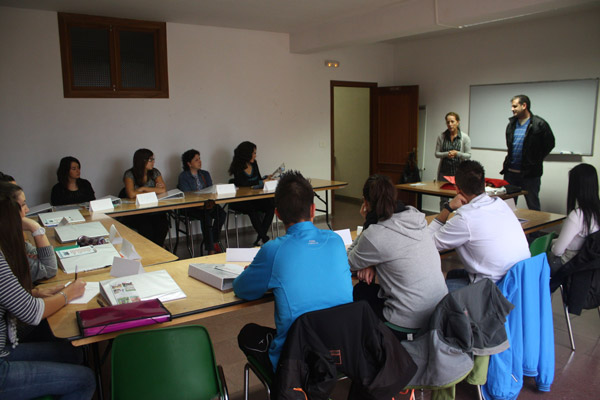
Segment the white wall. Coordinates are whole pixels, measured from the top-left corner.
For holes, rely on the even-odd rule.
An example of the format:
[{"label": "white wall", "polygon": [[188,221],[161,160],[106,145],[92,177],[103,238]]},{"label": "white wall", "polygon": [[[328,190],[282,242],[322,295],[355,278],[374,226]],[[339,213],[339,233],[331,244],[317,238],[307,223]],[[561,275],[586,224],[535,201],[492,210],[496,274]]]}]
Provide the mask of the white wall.
[{"label": "white wall", "polygon": [[[56,12],[0,8],[0,170],[13,175],[24,188],[30,205],[49,201],[50,189],[56,181],[55,172],[60,158],[71,154],[82,162],[82,176],[92,182],[97,195],[116,194],[121,187],[123,171],[131,166],[132,155],[137,148],[146,147],[154,151],[157,163],[170,189],[175,186],[180,167],[179,157],[184,150],[193,147],[201,151],[204,166],[217,182],[225,182],[234,147],[244,139],[257,143],[259,164],[263,173],[270,173],[284,160],[287,169],[299,169],[307,176],[330,179],[330,119],[329,88],[330,80],[369,81],[389,85],[393,83],[393,45],[383,44],[337,50],[308,55],[290,54],[288,47],[288,36],[284,34],[167,23],[168,59],[170,99],[67,99],[63,98],[61,66]],[[340,60],[340,68],[333,69],[324,67],[324,59]]]},{"label": "white wall", "polygon": [[[396,73],[395,84],[418,84],[420,88],[420,104],[427,106],[427,121],[425,165],[424,179],[431,180],[435,178],[438,161],[433,155],[437,135],[445,129],[444,116],[448,111],[456,111],[461,117],[462,129],[469,132],[469,85],[480,84],[594,78],[598,77],[600,72],[600,52],[598,48],[600,41],[600,9],[533,21],[458,33],[453,35],[415,40],[397,44],[395,60]],[[542,210],[565,213],[566,208],[567,171],[579,162],[568,161],[545,161],[542,180],[541,201]],[[473,150],[472,157],[483,164],[488,177],[499,178],[506,151]],[[583,157],[582,161],[600,167],[600,113],[597,113],[594,155],[590,157]],[[438,200],[430,197],[424,197],[424,209],[438,210]],[[506,126],[490,126],[500,135],[504,135]],[[510,117],[510,99],[506,99],[506,116]],[[532,110],[535,114],[535,101],[532,97]],[[518,205],[525,208],[524,199]]]},{"label": "white wall", "polygon": [[370,135],[370,89],[362,87],[334,87],[334,153],[335,157],[334,172],[336,180],[348,182],[348,186],[340,194],[362,200],[362,188],[369,175]]}]

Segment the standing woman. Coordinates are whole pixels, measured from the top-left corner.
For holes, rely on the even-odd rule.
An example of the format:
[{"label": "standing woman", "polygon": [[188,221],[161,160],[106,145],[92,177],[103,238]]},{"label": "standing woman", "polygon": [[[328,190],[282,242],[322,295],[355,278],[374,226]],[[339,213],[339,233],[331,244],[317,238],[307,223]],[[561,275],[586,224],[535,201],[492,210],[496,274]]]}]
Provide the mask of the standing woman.
[{"label": "standing woman", "polygon": [[53,314],[66,305],[69,300],[83,295],[86,283],[78,279],[68,286],[62,285],[41,289],[32,287],[21,230],[22,219],[20,205],[9,196],[0,193],[0,399],[26,399],[49,395],[60,396],[61,399],[91,399],[95,390],[95,376],[89,368],[79,365],[83,359],[81,351],[67,342],[49,342],[19,343],[16,333],[17,321],[33,325],[39,324],[41,320]]},{"label": "standing woman", "polygon": [[596,169],[591,165],[583,163],[570,169],[567,200],[567,208],[568,216],[562,226],[560,234],[552,246],[551,251],[554,258],[551,263],[555,268],[565,264],[575,256],[582,247],[587,236],[598,231],[600,227],[600,203],[598,177]]},{"label": "standing woman", "polygon": [[[458,114],[454,112],[449,112],[445,117],[447,130],[440,134],[436,143],[435,157],[440,159],[437,176],[438,181],[446,181],[445,176],[455,176],[456,168],[461,161],[471,158],[471,143],[467,133],[460,130],[460,118]],[[440,210],[443,206],[450,199],[448,197],[442,197],[440,201]]]},{"label": "standing woman", "polygon": [[[151,192],[158,194],[166,192],[166,187],[160,172],[158,169],[154,168],[155,160],[154,154],[150,150],[141,148],[134,153],[133,160],[133,167],[127,170],[124,174],[123,181],[125,186],[124,191],[127,198],[134,199],[139,194]],[[166,212],[157,212],[123,217],[123,223],[132,228],[137,230],[140,234],[149,239],[158,245],[163,247],[168,230],[168,222]]]},{"label": "standing woman", "polygon": [[95,194],[90,182],[84,179],[80,178],[81,170],[80,161],[70,155],[61,159],[57,172],[58,183],[52,188],[51,197],[51,204],[55,206],[60,205],[76,204],[95,200]]},{"label": "standing woman", "polygon": [[[57,261],[56,256],[43,227],[36,221],[25,216],[29,210],[26,201],[26,196],[22,189],[18,185],[5,182],[0,182],[0,196],[6,196],[17,202],[20,208],[20,214],[22,219],[21,226],[22,231],[31,233],[35,245],[30,244],[28,241],[24,241],[24,250],[30,269],[30,275],[32,282],[53,277],[57,274]],[[23,241],[23,234],[21,238]]]},{"label": "standing woman", "polygon": [[[237,187],[251,187],[260,188],[269,177],[261,177],[256,158],[256,145],[248,140],[238,145],[234,151],[233,159],[228,171],[230,175],[234,176],[233,181]],[[270,239],[267,233],[274,216],[274,202],[272,198],[233,203],[229,206],[235,210],[248,215],[254,228],[257,233],[257,238],[253,246],[258,246],[260,242],[265,243]]]},{"label": "standing woman", "polygon": [[[352,271],[356,272],[360,281],[354,288],[354,301],[366,300],[379,318],[397,325],[405,331],[425,328],[436,305],[448,293],[441,267],[440,256],[431,237],[428,233],[425,215],[416,209],[397,201],[397,191],[389,177],[382,175],[371,175],[363,186],[363,203],[359,212],[365,219],[362,232],[348,249],[348,260]],[[398,331],[393,332],[402,340],[406,340],[407,334]],[[375,275],[378,275],[379,284],[374,283]]]}]

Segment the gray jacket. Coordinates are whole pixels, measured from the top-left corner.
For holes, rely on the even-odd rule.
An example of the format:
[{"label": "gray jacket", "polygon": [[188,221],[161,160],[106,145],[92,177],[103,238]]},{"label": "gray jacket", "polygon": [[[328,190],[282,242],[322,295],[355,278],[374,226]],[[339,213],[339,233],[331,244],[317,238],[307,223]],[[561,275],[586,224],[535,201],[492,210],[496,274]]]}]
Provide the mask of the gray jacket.
[{"label": "gray jacket", "polygon": [[52,246],[37,248],[28,242],[25,242],[25,246],[30,269],[32,282],[35,282],[44,279],[50,278],[55,276],[57,272],[57,259]]},{"label": "gray jacket", "polygon": [[426,326],[430,316],[436,305],[448,292],[441,269],[440,257],[432,239],[426,230],[427,226],[425,215],[409,205],[405,211],[394,214],[387,220],[371,225],[360,234],[348,250],[348,259],[352,272],[375,265],[380,286],[379,297],[385,299],[383,313],[387,321],[405,328],[418,329]]}]

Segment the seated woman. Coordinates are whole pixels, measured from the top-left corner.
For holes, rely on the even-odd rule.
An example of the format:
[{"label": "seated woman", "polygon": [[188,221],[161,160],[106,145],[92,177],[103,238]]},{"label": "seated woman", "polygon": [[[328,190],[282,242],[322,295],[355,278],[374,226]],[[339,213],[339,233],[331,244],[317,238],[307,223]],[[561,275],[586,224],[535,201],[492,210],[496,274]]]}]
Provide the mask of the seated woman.
[{"label": "seated woman", "polygon": [[[223,209],[212,201],[208,201],[204,207],[198,207],[186,210],[190,215],[200,220],[203,236],[205,248],[209,254],[214,254],[221,251],[219,244],[219,239],[221,230],[225,221],[225,213]],[[181,158],[183,170],[180,174],[178,180],[178,189],[184,192],[197,191],[213,185],[212,180],[209,172],[201,169],[202,165],[199,151],[192,149],[183,153]]]},{"label": "seated woman", "polygon": [[[354,301],[366,300],[381,319],[392,323],[406,330],[415,330],[426,327],[430,316],[438,302],[448,293],[441,267],[440,257],[432,238],[427,232],[427,223],[424,214],[412,207],[397,201],[397,191],[389,177],[381,175],[373,175],[367,179],[363,188],[364,201],[359,212],[365,219],[362,232],[348,249],[348,260],[352,271],[356,271],[360,282],[354,288]],[[400,339],[406,339],[406,334],[394,331]],[[374,283],[375,273],[378,277],[379,284]]]},{"label": "seated woman", "polygon": [[52,188],[51,197],[51,204],[55,206],[59,205],[78,204],[95,200],[95,194],[90,182],[80,177],[81,164],[75,157],[68,156],[61,159],[57,172],[58,183]]},{"label": "seated woman", "polygon": [[550,261],[553,271],[559,268],[575,256],[582,247],[587,236],[598,231],[600,227],[600,204],[598,178],[596,169],[591,165],[582,163],[570,170],[567,199],[567,208],[568,216],[562,226],[560,234],[553,244],[551,251]]},{"label": "seated woman", "polygon": [[[134,153],[133,160],[133,167],[127,170],[124,174],[123,181],[125,186],[124,191],[127,198],[134,199],[138,194],[152,192],[159,194],[166,192],[166,187],[160,172],[158,169],[154,168],[155,158],[153,152],[147,149],[139,149]],[[163,246],[168,230],[168,222],[166,212],[156,212],[130,216],[122,218],[122,222],[126,225],[136,230],[142,235],[160,246]]]},{"label": "seated woman", "polygon": [[21,213],[22,221],[21,226],[23,232],[30,232],[36,245],[34,246],[27,241],[24,241],[24,250],[30,269],[30,274],[32,282],[36,282],[40,280],[54,277],[57,272],[57,260],[52,247],[45,233],[45,229],[39,223],[32,219],[26,217],[26,214],[29,210],[23,190],[17,185],[5,182],[0,182],[0,195],[6,196],[17,202],[21,209]]},{"label": "seated woman", "polygon": [[48,395],[54,395],[66,399],[91,399],[95,390],[95,375],[89,368],[79,365],[83,359],[82,352],[67,342],[53,342],[19,343],[16,333],[17,321],[35,325],[39,324],[41,320],[53,314],[66,305],[69,300],[82,296],[85,289],[85,282],[78,280],[67,286],[62,284],[42,289],[32,289],[31,280],[21,232],[22,218],[22,207],[11,197],[1,193],[0,198],[0,393],[3,399],[32,398]]},{"label": "seated woman", "polygon": [[[261,177],[256,158],[256,145],[248,141],[245,141],[238,145],[234,151],[234,156],[228,172],[234,176],[233,181],[237,187],[251,187],[260,188],[264,183],[264,179],[268,179],[268,177]],[[267,233],[274,216],[274,202],[272,198],[262,199],[242,202],[232,203],[231,208],[237,211],[248,215],[254,228],[257,233],[257,238],[253,246],[258,246],[260,242],[265,243],[270,239]]]}]

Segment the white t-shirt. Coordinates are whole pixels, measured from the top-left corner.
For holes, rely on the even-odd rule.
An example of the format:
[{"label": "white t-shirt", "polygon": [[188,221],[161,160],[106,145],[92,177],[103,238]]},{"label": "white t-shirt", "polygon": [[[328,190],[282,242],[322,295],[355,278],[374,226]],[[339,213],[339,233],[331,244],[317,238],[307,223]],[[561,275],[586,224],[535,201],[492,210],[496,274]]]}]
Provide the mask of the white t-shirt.
[{"label": "white t-shirt", "polygon": [[561,258],[561,262],[564,264],[574,257],[582,247],[588,234],[594,233],[600,229],[597,221],[593,221],[589,230],[585,230],[585,223],[583,214],[580,209],[576,208],[570,212],[561,229],[559,237],[555,240],[551,250],[554,255]]}]

